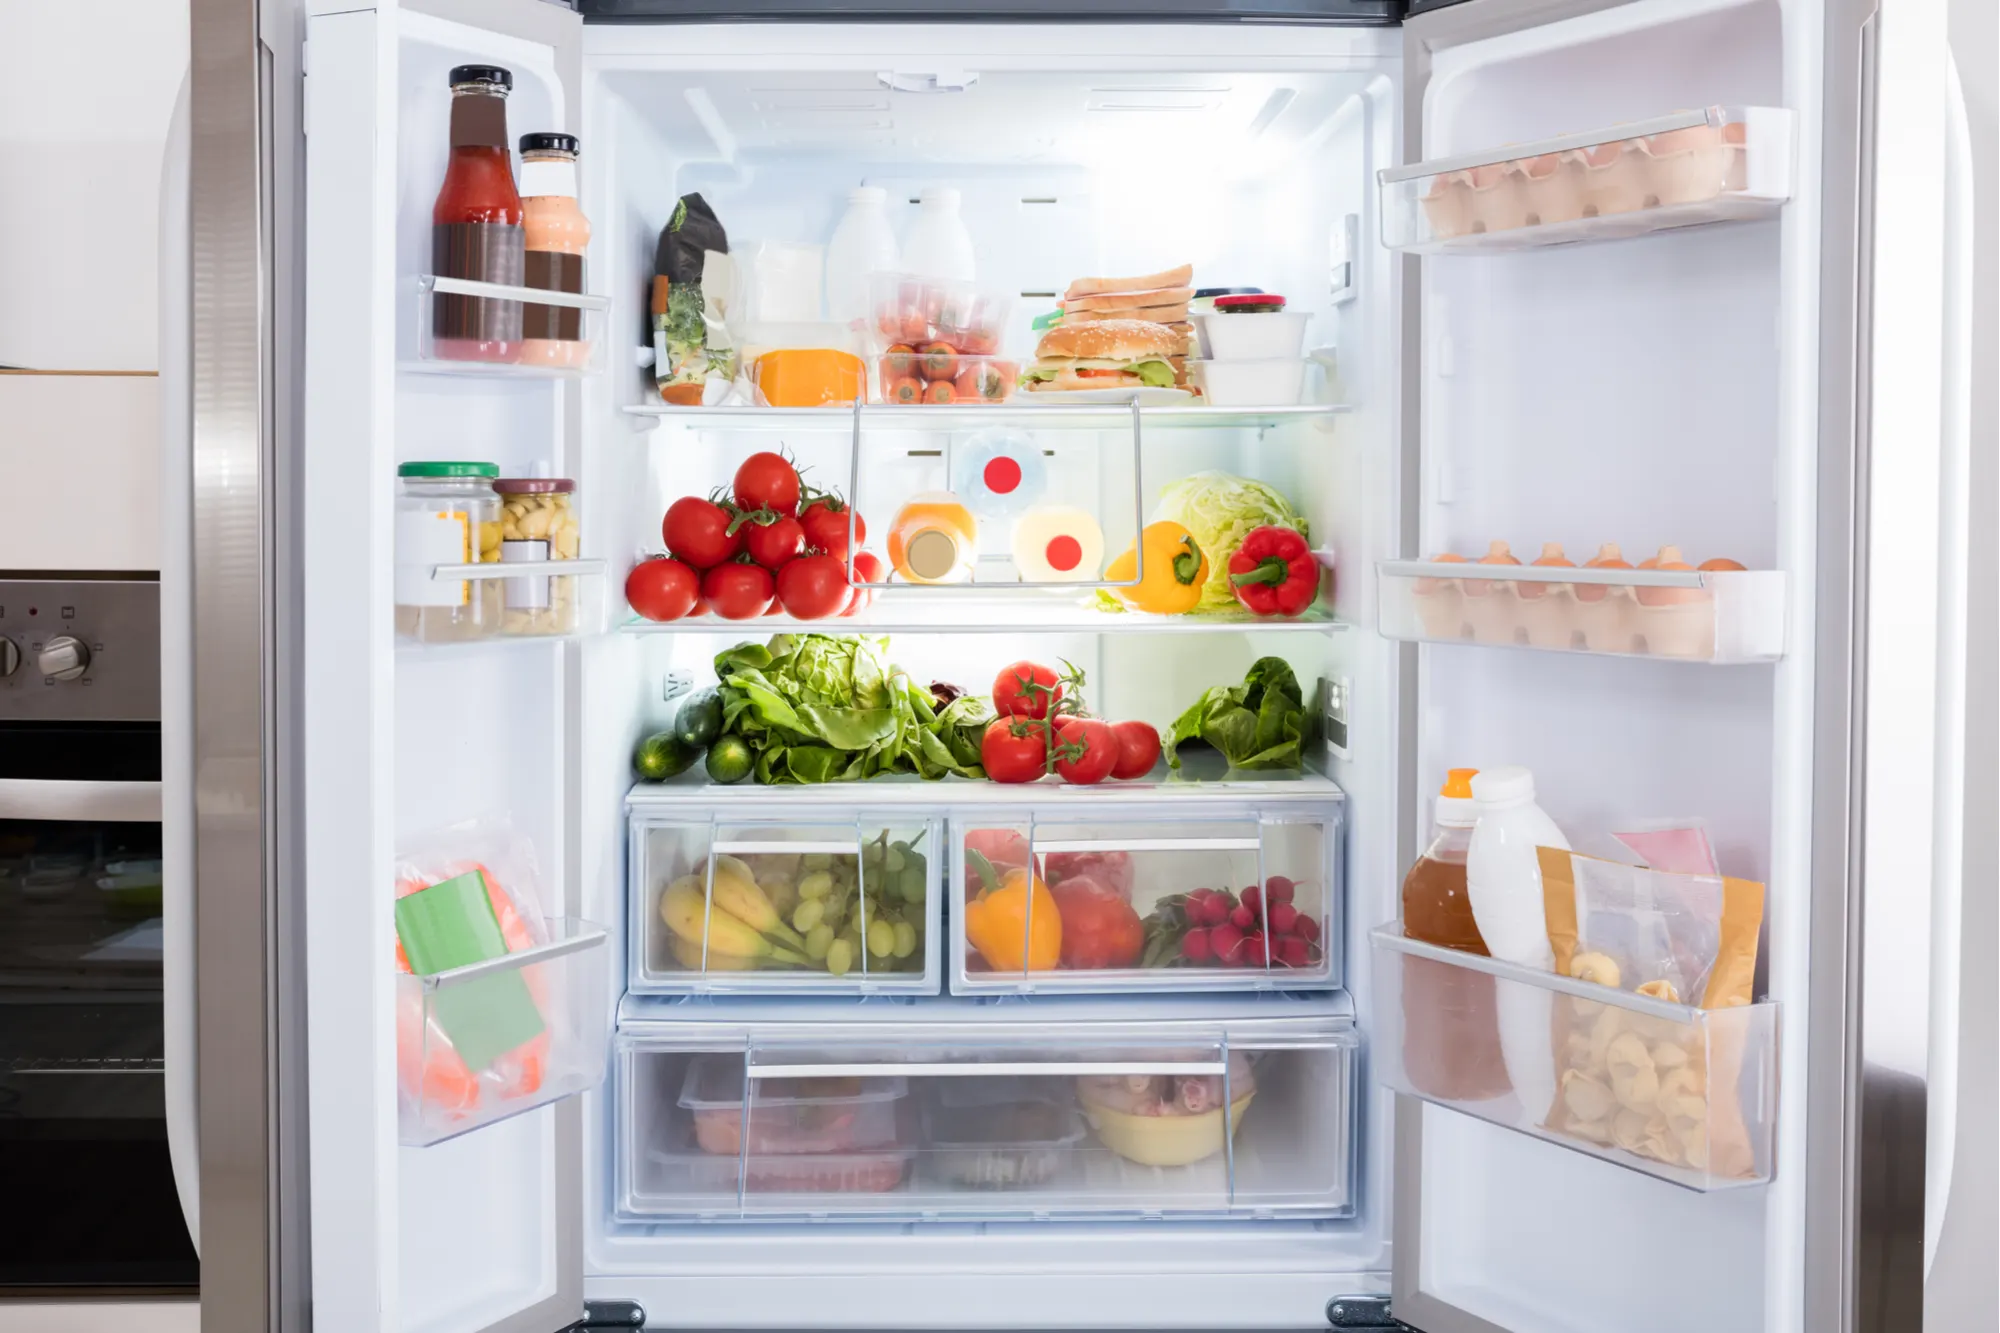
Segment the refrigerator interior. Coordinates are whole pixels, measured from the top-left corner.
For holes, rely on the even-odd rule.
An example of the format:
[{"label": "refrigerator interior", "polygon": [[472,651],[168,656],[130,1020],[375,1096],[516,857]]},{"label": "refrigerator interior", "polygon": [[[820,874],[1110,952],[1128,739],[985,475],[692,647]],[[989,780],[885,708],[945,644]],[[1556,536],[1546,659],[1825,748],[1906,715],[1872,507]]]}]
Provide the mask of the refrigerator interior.
[{"label": "refrigerator interior", "polygon": [[[1783,934],[1803,894],[1805,662],[1726,669],[1450,647],[1421,648],[1417,770],[1397,763],[1398,648],[1375,635],[1373,563],[1401,555],[1401,331],[1394,258],[1377,243],[1374,170],[1393,163],[1401,100],[1398,33],[1334,28],[587,28],[579,99],[590,291],[608,296],[606,372],[581,381],[395,372],[367,431],[364,530],[386,533],[394,464],[427,457],[486,457],[514,476],[542,462],[579,481],[587,554],[605,558],[609,632],[571,642],[390,649],[386,626],[367,631],[369,686],[393,703],[368,738],[394,760],[349,813],[379,816],[396,838],[504,809],[538,849],[545,893],[609,932],[604,1022],[649,1040],[708,1024],[725,1046],[759,1023],[831,1032],[937,1024],[955,1040],[1112,1023],[1144,1045],[1277,1018],[1354,1025],[1353,1180],[1344,1215],[1269,1219],[632,1221],[617,1214],[618,1073],[582,1099],[582,1215],[562,1209],[562,1109],[541,1109],[428,1148],[392,1148],[395,1218],[369,1218],[403,1329],[477,1327],[550,1292],[578,1228],[589,1296],[640,1300],[656,1320],[833,1326],[984,1324],[1198,1327],[1319,1324],[1329,1295],[1388,1290],[1393,1097],[1369,1075],[1370,929],[1395,917],[1403,859],[1446,765],[1527,763],[1558,821],[1690,813],[1706,819],[1732,873],[1770,879],[1771,995],[1803,996],[1803,941]],[[669,671],[708,680],[712,654],[746,634],[623,632],[618,583],[674,497],[722,485],[745,452],[778,444],[845,489],[852,462],[847,428],[686,425],[626,411],[653,397],[651,372],[638,366],[655,238],[680,193],[701,189],[738,243],[827,238],[849,186],[886,184],[896,205],[928,183],[961,187],[985,280],[1047,294],[1081,274],[1149,271],[1192,259],[1202,281],[1255,281],[1314,313],[1307,345],[1337,348],[1343,416],[1148,432],[1139,506],[1165,481],[1210,466],[1259,477],[1291,496],[1335,559],[1334,628],[1169,634],[1086,632],[1024,598],[1013,632],[897,633],[889,654],[913,675],[980,688],[1005,662],[1065,657],[1086,671],[1096,711],[1162,723],[1266,653],[1350,686],[1350,758],[1327,759],[1343,819],[1342,990],[1311,998],[1222,997],[855,1000],[624,999],[630,746],[672,716],[661,685]],[[1489,540],[1682,544],[1759,568],[1810,569],[1809,434],[1793,291],[1813,269],[1800,207],[1783,220],[1518,255],[1427,262],[1419,546],[1425,553]],[[1634,1330],[1779,1328],[1797,1196],[1789,1185],[1704,1196],[1428,1108],[1423,1146],[1426,1271],[1467,1308],[1507,1327],[1580,1331],[1610,1307]],[[1429,151],[1447,152],[1717,102],[1800,105],[1775,3],[1718,7],[1622,31],[1564,24],[1546,50],[1433,75]],[[392,79],[351,99],[391,144],[395,311],[347,334],[410,345],[445,143],[445,70],[470,59],[512,68],[511,131],[560,125],[566,93],[546,47],[403,11],[387,34]],[[1108,549],[1131,539],[1130,436],[1064,432],[1057,465],[1104,493]],[[920,436],[869,430],[867,485],[918,490],[930,461]],[[882,70],[979,71],[964,93],[882,96]],[[314,58],[371,58],[377,36],[324,16]],[[1328,296],[1332,237],[1353,216],[1357,300]],[[1316,1088],[1289,1076],[1271,1099],[1302,1123]],[[386,599],[388,556],[379,549],[355,596]],[[1688,1274],[1671,1301],[1629,1303],[1665,1273]],[[315,1101],[333,1141],[394,1133],[380,1120],[336,1128]],[[314,1057],[382,1077],[382,1060],[347,1049]],[[361,940],[386,939],[387,903],[367,906]],[[360,977],[387,991],[393,964],[381,949]],[[373,875],[391,859],[379,834],[358,852]],[[1801,1137],[1796,1112],[1782,1110],[1780,1161]],[[866,788],[811,798],[867,809]],[[1786,1082],[1802,1087],[1802,1051],[1784,1050]],[[1794,645],[1810,621],[1796,599],[1788,611]]]}]

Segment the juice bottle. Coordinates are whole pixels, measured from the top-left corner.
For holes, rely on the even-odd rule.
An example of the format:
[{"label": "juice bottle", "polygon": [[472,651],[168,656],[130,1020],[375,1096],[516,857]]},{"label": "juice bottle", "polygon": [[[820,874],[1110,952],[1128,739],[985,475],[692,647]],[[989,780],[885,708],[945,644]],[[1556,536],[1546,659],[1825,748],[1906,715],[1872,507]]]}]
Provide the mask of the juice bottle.
[{"label": "juice bottle", "polygon": [[[577,201],[577,159],[580,143],[575,136],[561,133],[535,133],[522,136],[519,142],[522,159],[520,191],[524,216],[525,286],[579,295],[584,291],[584,258],[590,237],[590,226]],[[572,307],[528,304],[524,306],[522,362],[553,367],[582,367],[589,361],[590,343],[582,337],[582,311]]]},{"label": "juice bottle", "polygon": [[968,509],[951,492],[927,492],[914,495],[899,509],[885,542],[893,569],[910,582],[935,584],[964,581],[970,574],[976,546],[976,521]]},{"label": "juice bottle", "polygon": [[1025,583],[1084,582],[1096,580],[1103,566],[1104,542],[1102,531],[1094,516],[1078,507],[1052,505],[1031,507],[1015,523],[1012,539],[1012,554],[1021,580]]},{"label": "juice bottle", "polygon": [[[462,65],[451,69],[450,155],[445,178],[433,208],[433,274],[513,286],[522,286],[525,274],[524,210],[514,182],[506,132],[505,101],[513,81],[510,71],[493,65]],[[432,354],[441,359],[517,362],[522,354],[523,308],[521,302],[441,293],[432,302]]]},{"label": "juice bottle", "polygon": [[[1412,1085],[1427,1095],[1452,1101],[1483,1101],[1506,1095],[1511,1088],[1499,1032],[1495,980],[1487,974],[1429,959],[1407,956],[1403,959],[1404,1070]],[[1476,769],[1452,769],[1436,801],[1433,839],[1412,867],[1402,886],[1403,927],[1407,937],[1484,956],[1488,952],[1474,920],[1467,891],[1467,854],[1476,817],[1471,785]]]}]

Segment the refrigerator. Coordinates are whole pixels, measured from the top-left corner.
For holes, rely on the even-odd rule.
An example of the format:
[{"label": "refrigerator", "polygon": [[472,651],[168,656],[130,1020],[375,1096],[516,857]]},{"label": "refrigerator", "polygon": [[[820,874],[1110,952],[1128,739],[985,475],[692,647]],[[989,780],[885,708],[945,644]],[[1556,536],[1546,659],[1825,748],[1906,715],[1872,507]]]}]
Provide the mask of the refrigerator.
[{"label": "refrigerator", "polygon": [[[1972,447],[1971,316],[1946,279],[1978,221],[1959,81],[1942,15],[1835,0],[1466,0],[1404,17],[1353,7],[757,11],[506,1],[193,5],[187,447],[174,476],[162,606],[188,665],[167,681],[164,729],[188,799],[168,802],[168,1015],[195,1077],[168,1081],[182,1198],[199,1213],[205,1327],[537,1333],[574,1327],[1285,1328],[1781,1333],[1911,1326],[1932,1261],[1982,1224],[1954,1172],[1969,907],[1966,709]],[[682,194],[702,192],[743,254],[760,242],[823,242],[856,185],[883,186],[899,227],[927,188],[958,188],[984,283],[1017,297],[1009,353],[1073,278],[1195,265],[1198,282],[1286,292],[1316,354],[1305,396],[1282,406],[687,407],[662,404],[649,360],[655,244]],[[1119,616],[1046,588],[890,586],[851,622],[641,621],[621,592],[673,499],[722,487],[749,453],[781,447],[881,531],[988,424],[1033,432],[1057,497],[1091,511],[1117,550],[1175,480],[1211,468],[1267,482],[1308,521],[1325,591],[1310,612],[1280,619]],[[631,756],[736,644],[826,627],[878,635],[912,682],[984,683],[1017,659],[1074,663],[1099,714],[1167,724],[1203,692],[1279,656],[1311,699],[1305,771],[1104,784],[634,782]],[[1423,951],[1397,929],[1400,895],[1447,768],[1530,767],[1540,803],[1572,835],[1665,818],[1702,822],[1726,872],[1767,886],[1751,1004],[1718,1012],[1597,996],[1567,977]],[[481,292],[435,282],[429,223],[448,152],[448,71],[472,63],[511,71],[507,129],[579,135],[590,366],[546,375],[437,360],[431,303]],[[967,942],[969,843],[1016,837],[1036,856],[1123,854],[1141,880],[1266,886],[1281,867],[1320,939],[1299,969],[1008,972]],[[575,480],[577,623],[542,637],[438,646],[399,639],[398,465],[445,457]],[[1682,1149],[1669,1161],[1560,1125],[1533,1079],[1496,1098],[1448,1091],[1467,1055],[1431,1044],[1467,994],[1475,1009],[1624,1010],[1713,1060],[1704,1144],[1728,1121],[1742,1160]],[[733,855],[876,871],[894,842],[916,946],[849,975],[735,973],[676,955],[660,909],[667,882]],[[533,848],[546,928],[518,965],[428,979],[398,969],[396,893],[416,844],[465,820],[503,820]],[[1700,629],[1548,638],[1434,614],[1460,557],[1499,542],[1724,557],[1742,568],[1513,574],[1521,586],[1691,592]],[[518,1104],[457,1116],[408,1064],[410,1014],[446,1021],[509,974],[543,1005],[552,1045]],[[1036,1151],[953,1153],[952,1124],[1030,1087],[1052,1101]],[[1212,1135],[1189,1162],[1155,1143],[1161,1106],[1091,1102],[1091,1088],[1151,1098],[1163,1083]],[[798,1161],[770,1140],[774,1122],[837,1126]],[[1663,147],[1686,133],[1707,147],[1689,186]],[[483,592],[492,571],[443,562],[426,573]]]}]

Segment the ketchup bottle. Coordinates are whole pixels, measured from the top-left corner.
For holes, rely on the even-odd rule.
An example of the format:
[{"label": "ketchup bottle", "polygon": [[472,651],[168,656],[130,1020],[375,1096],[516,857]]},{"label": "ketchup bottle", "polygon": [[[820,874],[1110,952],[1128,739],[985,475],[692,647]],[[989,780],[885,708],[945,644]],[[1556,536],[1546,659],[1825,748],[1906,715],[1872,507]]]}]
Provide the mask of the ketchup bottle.
[{"label": "ketchup bottle", "polygon": [[[493,65],[463,65],[451,69],[450,159],[433,212],[433,272],[437,275],[516,286],[525,280],[524,210],[514,181],[508,145],[505,101],[513,83],[510,71]],[[432,356],[445,359],[516,363],[522,356],[524,307],[518,301],[440,294],[433,296]]]}]

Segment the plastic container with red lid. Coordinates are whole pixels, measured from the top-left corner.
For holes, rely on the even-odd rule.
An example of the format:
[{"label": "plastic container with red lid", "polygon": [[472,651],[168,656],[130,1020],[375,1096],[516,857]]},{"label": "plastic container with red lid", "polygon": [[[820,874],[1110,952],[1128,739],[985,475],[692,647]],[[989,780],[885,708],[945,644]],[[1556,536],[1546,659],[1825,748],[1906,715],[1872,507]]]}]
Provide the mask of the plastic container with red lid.
[{"label": "plastic container with red lid", "polygon": [[1286,305],[1286,298],[1282,295],[1262,293],[1219,295],[1212,300],[1215,311],[1219,313],[1262,313],[1282,311]]},{"label": "plastic container with red lid", "polygon": [[1199,330],[1201,345],[1210,361],[1276,360],[1301,358],[1309,313],[1286,310],[1286,298],[1278,294],[1258,293],[1217,296],[1212,312],[1189,315]]}]

